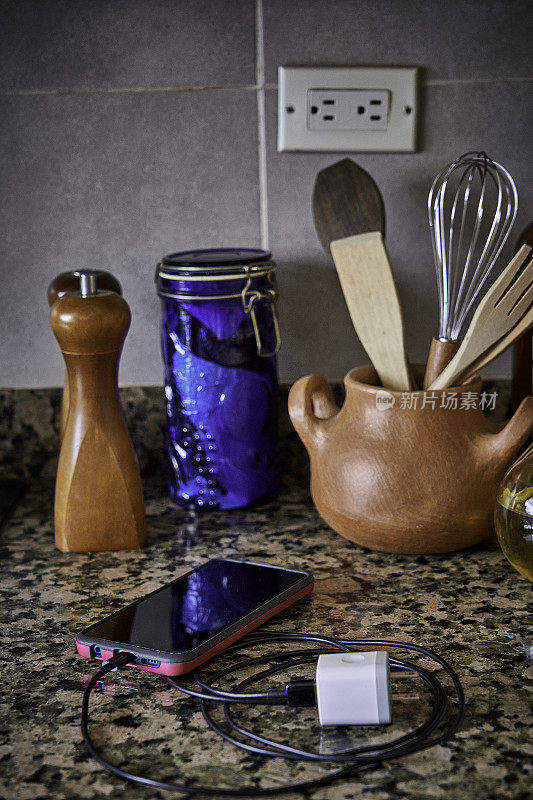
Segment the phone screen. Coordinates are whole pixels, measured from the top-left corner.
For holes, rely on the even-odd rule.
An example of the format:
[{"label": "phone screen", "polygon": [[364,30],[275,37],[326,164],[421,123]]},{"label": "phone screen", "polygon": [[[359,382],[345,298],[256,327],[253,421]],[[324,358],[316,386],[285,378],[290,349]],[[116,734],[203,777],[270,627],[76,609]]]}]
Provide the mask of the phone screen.
[{"label": "phone screen", "polygon": [[92,637],[157,651],[171,653],[191,650],[277,595],[302,581],[302,573],[278,568],[248,563],[219,560],[207,563],[194,572],[181,577],[154,593],[85,631]]}]

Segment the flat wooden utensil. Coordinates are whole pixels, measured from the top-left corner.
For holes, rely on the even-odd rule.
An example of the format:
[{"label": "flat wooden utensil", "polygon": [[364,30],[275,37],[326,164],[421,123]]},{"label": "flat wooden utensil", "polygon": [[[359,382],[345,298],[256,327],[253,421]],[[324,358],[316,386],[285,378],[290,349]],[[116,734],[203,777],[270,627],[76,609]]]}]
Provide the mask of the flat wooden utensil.
[{"label": "flat wooden utensil", "polygon": [[[516,340],[513,350],[512,388],[511,391],[511,408],[516,409],[519,405],[525,396],[533,394],[533,338],[531,333],[525,332],[523,336]],[[531,222],[521,233],[516,245],[516,252],[524,243],[533,247],[533,222]]]},{"label": "flat wooden utensil", "polygon": [[509,347],[514,344],[517,340],[533,326],[533,307],[531,307],[517,324],[511,329],[507,335],[497,342],[494,346],[490,348],[461,375],[461,382],[463,383],[504,352]]},{"label": "flat wooden utensil", "polygon": [[385,236],[385,214],[382,196],[373,178],[362,168],[349,158],[345,158],[320,171],[316,177],[313,195],[313,213],[316,232],[325,251],[329,256],[331,241],[341,239],[347,236],[379,230]]},{"label": "flat wooden utensil", "polygon": [[405,349],[402,314],[396,289],[383,239],[385,221],[383,202],[378,187],[368,173],[349,159],[343,159],[318,173],[313,191],[313,213],[317,234],[326,252],[331,252],[354,327],[379,376],[383,386],[394,390],[407,391],[413,387]]},{"label": "flat wooden utensil", "polygon": [[[473,372],[486,364],[513,342],[525,329],[520,326],[533,305],[533,258],[527,260],[531,252],[531,247],[524,245],[487,292],[479,304],[459,349],[446,368],[428,388],[432,390],[441,390],[457,384],[458,379]],[[498,349],[503,340],[507,340],[504,348]],[[484,360],[490,352],[496,354]]]}]

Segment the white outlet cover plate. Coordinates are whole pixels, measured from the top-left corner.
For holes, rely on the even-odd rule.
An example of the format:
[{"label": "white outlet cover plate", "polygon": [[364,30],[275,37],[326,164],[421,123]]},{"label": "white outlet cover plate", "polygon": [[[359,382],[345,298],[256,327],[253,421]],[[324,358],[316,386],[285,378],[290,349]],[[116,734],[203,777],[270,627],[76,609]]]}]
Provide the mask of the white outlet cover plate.
[{"label": "white outlet cover plate", "polygon": [[[367,152],[415,152],[418,117],[418,68],[407,67],[296,67],[283,66],[278,68],[278,151]],[[307,109],[308,91],[318,89],[357,89],[386,90],[390,92],[390,103],[388,125],[385,130],[313,130],[309,129]]]}]

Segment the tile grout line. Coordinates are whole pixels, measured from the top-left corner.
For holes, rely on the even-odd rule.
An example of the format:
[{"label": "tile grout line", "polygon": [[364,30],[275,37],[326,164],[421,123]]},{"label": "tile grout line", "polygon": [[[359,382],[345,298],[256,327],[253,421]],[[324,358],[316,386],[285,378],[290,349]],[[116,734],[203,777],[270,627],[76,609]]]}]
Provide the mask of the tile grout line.
[{"label": "tile grout line", "polygon": [[269,250],[268,233],[268,207],[267,184],[266,135],[265,106],[265,72],[264,49],[263,5],[262,0],[255,0],[256,21],[256,82],[257,104],[258,144],[259,197],[260,227],[260,233],[261,249]]},{"label": "tile grout line", "polygon": [[257,84],[228,84],[226,85],[186,85],[151,87],[125,87],[74,89],[26,90],[0,91],[0,96],[52,96],[75,95],[108,94],[127,94],[192,92],[213,91],[229,91],[234,90],[257,91]]},{"label": "tile grout line", "polygon": [[[254,84],[200,85],[184,85],[152,87],[126,87],[71,89],[28,90],[0,90],[0,96],[9,97],[58,96],[104,94],[136,94],[220,91],[242,90],[244,91],[277,90],[279,84],[264,82],[264,49],[261,70],[263,80]],[[533,77],[523,76],[525,77],[501,77],[462,79],[449,79],[421,81],[421,86],[427,87],[474,85],[479,85],[499,83],[524,83],[533,82]],[[256,58],[256,72],[259,72],[259,66]],[[258,4],[262,0],[256,0]],[[263,39],[261,34],[261,45]]]},{"label": "tile grout line", "polygon": [[507,83],[525,83],[533,81],[533,77],[523,76],[525,77],[509,77],[487,78],[477,78],[430,80],[422,81],[421,85],[426,87],[456,85],[481,85],[506,82]]}]

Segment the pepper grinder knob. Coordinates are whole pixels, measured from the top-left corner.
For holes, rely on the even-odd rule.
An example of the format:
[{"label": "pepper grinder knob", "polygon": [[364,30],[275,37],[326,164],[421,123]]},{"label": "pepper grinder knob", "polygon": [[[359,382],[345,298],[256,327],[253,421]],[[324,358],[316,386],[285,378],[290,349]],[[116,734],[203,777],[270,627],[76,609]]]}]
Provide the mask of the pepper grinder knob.
[{"label": "pepper grinder knob", "polygon": [[79,272],[80,288],[80,293],[82,297],[88,297],[97,293],[97,273],[92,271]]},{"label": "pepper grinder knob", "polygon": [[146,540],[146,525],[141,480],[136,457],[125,423],[119,399],[117,378],[119,358],[131,318],[131,313],[127,302],[115,292],[94,290],[94,280],[82,274],[78,278],[80,289],[57,298],[51,307],[50,316],[51,327],[62,351],[66,363],[70,390],[70,406],[59,457],[55,497],[55,544],[62,551],[93,551],[127,549],[142,546]]}]

